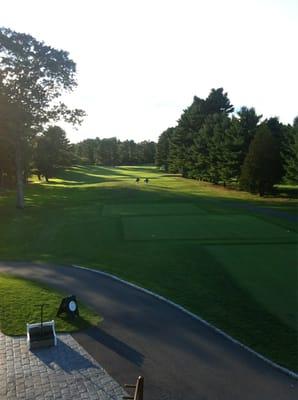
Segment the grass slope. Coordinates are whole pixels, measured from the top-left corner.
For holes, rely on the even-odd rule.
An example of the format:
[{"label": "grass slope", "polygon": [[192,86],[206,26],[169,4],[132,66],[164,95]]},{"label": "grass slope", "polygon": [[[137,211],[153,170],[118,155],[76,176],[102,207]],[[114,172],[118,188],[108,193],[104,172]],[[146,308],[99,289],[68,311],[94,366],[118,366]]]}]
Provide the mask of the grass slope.
[{"label": "grass slope", "polygon": [[[7,193],[0,197],[0,259],[43,261],[80,264],[108,271],[159,293],[183,305],[263,354],[292,369],[298,370],[297,321],[298,296],[297,261],[297,200],[278,198],[263,198],[159,172],[154,167],[131,167],[109,168],[80,166],[61,171],[49,184],[33,181],[26,190],[27,209],[22,212],[14,208],[14,193]],[[150,179],[149,184],[135,183],[136,176]]]},{"label": "grass slope", "polygon": [[80,317],[73,319],[69,319],[66,315],[56,316],[61,300],[66,295],[50,289],[43,285],[38,284],[34,282],[14,277],[4,274],[0,274],[0,305],[1,309],[0,324],[0,328],[3,333],[9,335],[21,335],[26,333],[26,323],[40,322],[40,308],[35,305],[45,303],[48,305],[44,307],[44,321],[55,319],[56,332],[72,332],[80,330],[99,323],[101,319],[99,316],[83,305],[79,303],[79,307]]}]

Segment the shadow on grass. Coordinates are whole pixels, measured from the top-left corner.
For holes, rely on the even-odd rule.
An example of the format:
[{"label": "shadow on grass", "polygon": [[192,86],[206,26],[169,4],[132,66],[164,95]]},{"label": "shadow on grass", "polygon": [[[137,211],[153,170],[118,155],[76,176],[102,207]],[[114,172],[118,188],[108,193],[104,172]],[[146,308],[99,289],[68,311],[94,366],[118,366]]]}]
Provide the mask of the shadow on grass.
[{"label": "shadow on grass", "polygon": [[[207,303],[205,309],[201,307],[199,298],[195,304],[191,304],[190,308],[213,324],[253,349],[280,364],[298,372],[298,331],[282,321],[278,316],[273,314],[259,302],[245,289],[239,285],[231,274],[210,254],[206,254],[205,261],[209,267],[205,270],[201,269],[199,277],[201,287],[210,287],[211,282],[214,289],[214,296],[212,300],[206,299]],[[197,311],[199,306],[202,311]],[[296,296],[296,302],[298,306],[298,300]]]},{"label": "shadow on grass", "polygon": [[[95,176],[109,176],[113,177],[116,176],[131,177],[135,178],[137,175],[135,174],[131,175],[131,170],[128,170],[122,167],[94,166],[76,166],[67,170],[68,172],[77,171],[77,172],[82,174],[89,175],[91,174]],[[63,170],[59,170],[59,174],[63,176]]]},{"label": "shadow on grass", "polygon": [[[276,362],[293,370],[298,371],[298,345],[297,331],[263,306],[255,297],[236,281],[235,277],[225,269],[223,265],[217,261],[211,253],[196,243],[179,243],[175,242],[164,248],[150,243],[145,246],[128,246],[125,265],[131,268],[117,268],[117,261],[111,258],[107,271],[162,295],[182,305],[245,344]],[[219,353],[219,343],[226,340],[215,332],[177,309],[146,294],[137,293],[137,303],[133,289],[125,287],[114,291],[108,286],[102,286],[101,294],[107,302],[111,301],[113,305],[113,313],[110,308],[108,323],[117,326],[118,340],[101,329],[95,328],[87,331],[90,337],[123,357],[135,363],[139,362],[138,348],[132,349],[121,341],[121,332],[131,332],[131,336],[142,337],[145,342],[147,351],[143,356],[148,357],[148,348],[152,347],[152,357],[156,350],[154,346],[171,346],[174,353],[181,351],[191,354],[208,366],[224,366],[225,362],[221,357],[226,356],[226,352]],[[251,364],[252,369],[258,368],[267,370],[268,366],[245,352],[239,351],[236,346],[228,342],[232,349],[231,357],[239,358],[243,357],[243,362]],[[169,260],[169,266],[158,264],[159,255],[162,251],[177,261],[177,265],[172,265]],[[127,309],[134,309],[133,321],[127,317]],[[138,260],[142,259],[142,268],[139,268]],[[123,248],[117,249],[123,257]]]},{"label": "shadow on grass", "polygon": [[[29,185],[26,195],[27,203],[31,206],[42,206],[60,208],[67,207],[63,210],[66,212],[69,205],[80,205],[85,207],[91,204],[103,204],[107,202],[120,203],[147,203],[164,204],[170,202],[190,202],[211,213],[217,214],[220,213],[233,214],[243,212],[246,214],[254,214],[266,217],[272,217],[272,222],[280,220],[294,224],[297,222],[297,214],[295,208],[289,209],[289,204],[278,203],[270,204],[266,204],[244,199],[235,199],[228,197],[218,197],[202,194],[199,191],[195,193],[180,192],[175,186],[161,187],[150,185],[150,179],[148,186],[142,183],[137,186],[132,178],[131,185],[127,186],[127,182],[123,182],[123,187],[110,186],[94,187],[87,187],[81,186],[85,183],[99,183],[98,178],[91,176],[89,181],[85,180],[81,181],[83,175],[77,174],[77,183],[70,182],[47,185]],[[106,182],[110,179],[102,178],[102,182]],[[117,181],[114,177],[110,182]]]},{"label": "shadow on grass", "polygon": [[[132,180],[136,178],[136,175],[132,175],[128,173],[125,173],[118,169],[114,169],[106,167],[94,166],[76,166],[66,169],[57,169],[55,172],[55,176],[49,179],[49,182],[41,181],[42,185],[48,185],[46,184],[61,186],[71,186],[80,185],[101,183],[115,181],[123,180],[131,178]],[[60,179],[63,181],[59,182],[52,179]]]},{"label": "shadow on grass", "polygon": [[[100,175],[117,176],[121,175],[121,173],[118,168],[100,166],[92,165],[78,165],[66,170],[69,171],[77,171],[87,175],[91,173],[95,175]],[[62,170],[60,170],[60,174]]]},{"label": "shadow on grass", "polygon": [[297,185],[296,187],[278,185],[276,189],[276,195],[286,198],[298,198],[298,189]]},{"label": "shadow on grass", "polygon": [[68,329],[63,329],[62,331],[56,328],[57,332],[69,332],[78,331],[90,328],[90,327],[94,326],[91,322],[87,320],[80,315],[80,316],[72,318],[67,316],[68,315],[61,315],[58,317],[56,317],[56,321],[59,321],[59,319],[71,325],[75,329],[66,330]]},{"label": "shadow on grass", "polygon": [[[112,174],[108,174],[104,172],[100,173],[98,170],[96,174],[89,170],[83,171],[85,170],[72,168],[67,170],[58,170],[54,178],[57,178],[62,180],[61,182],[57,182],[52,179],[50,179],[48,183],[54,185],[77,185],[92,184],[112,181],[116,180],[114,176],[113,178],[108,177]],[[46,184],[46,182],[43,183]]]},{"label": "shadow on grass", "polygon": [[[298,340],[297,331],[267,309],[249,292],[235,280],[234,276],[205,249],[195,243],[176,243],[168,244],[168,254],[177,261],[177,267],[171,265],[170,270],[157,264],[158,256],[152,257],[153,252],[160,254],[161,250],[151,244],[139,248],[142,258],[142,271],[136,264],[134,269],[128,271],[121,269],[112,273],[156,292],[184,306],[248,346],[276,362],[298,372]],[[125,331],[132,329],[149,343],[157,338],[159,344],[163,341],[175,349],[179,349],[196,355],[199,360],[204,360],[207,364],[220,365],[214,353],[208,354],[205,347],[201,348],[201,333],[208,343],[213,341],[212,335],[218,334],[198,323],[183,313],[152,298],[152,304],[148,305],[149,298],[145,295],[144,309],[141,299],[137,305],[133,296],[129,297],[126,293],[116,293],[120,296],[112,299],[119,312],[113,317],[114,323],[124,327]],[[127,318],[121,318],[121,311],[122,303],[127,308],[135,306],[134,315],[135,325]],[[136,254],[127,261],[127,265],[131,265]],[[251,362],[257,364],[252,356]],[[247,360],[246,353],[242,355]],[[135,246],[135,253],[139,250]]]},{"label": "shadow on grass", "polygon": [[[3,223],[2,253],[21,258],[37,258],[45,253],[48,260],[80,262],[87,265],[105,265],[107,269],[123,277],[127,274],[129,280],[136,281],[148,288],[154,281],[153,289],[204,315],[204,308],[200,303],[199,291],[204,291],[203,285],[195,291],[196,280],[203,282],[208,289],[212,281],[216,288],[210,301],[210,293],[205,293],[208,301],[206,309],[215,309],[222,300],[222,305],[214,316],[214,322],[231,334],[240,328],[239,338],[262,352],[262,347],[269,348],[266,354],[276,360],[286,356],[274,357],[275,352],[279,353],[278,347],[282,348],[285,354],[291,352],[291,366],[296,356],[297,341],[294,331],[289,329],[252,299],[242,289],[232,285],[230,276],[220,281],[220,269],[213,270],[207,261],[206,268],[212,275],[205,281],[195,270],[191,270],[191,266],[198,267],[198,242],[187,254],[188,242],[171,241],[171,243],[141,243],[139,247],[134,243],[123,243],[112,228],[113,217],[105,225],[101,226],[101,205],[112,202],[133,204],[146,203],[166,204],[170,202],[189,202],[195,204],[211,213],[221,211],[232,215],[240,204],[244,214],[258,214],[264,218],[263,208],[271,208],[263,203],[258,203],[244,199],[218,198],[202,195],[196,186],[197,193],[181,193],[173,182],[173,187],[159,188],[147,184],[145,191],[135,187],[69,187],[59,188],[42,185],[32,185],[26,196],[31,202],[32,206],[22,212],[24,217],[20,217],[20,212],[14,211],[14,203],[8,219],[6,206],[2,208],[0,218]],[[270,215],[272,224],[283,219],[285,225],[292,221],[282,217],[288,214]],[[93,167],[98,174],[99,169],[106,175],[119,175],[118,170],[107,172],[107,168]],[[274,205],[275,209],[280,211],[289,206],[279,203]],[[166,282],[165,275],[154,269],[155,265],[169,276]],[[83,178],[89,174],[76,173],[76,179]],[[85,222],[86,213],[91,209],[90,220]],[[121,345],[114,342],[114,347],[121,351]],[[180,253],[184,256],[179,258],[179,246],[183,246],[185,250],[180,249]],[[105,338],[107,344],[111,345],[112,339]],[[67,227],[71,219],[71,229],[62,230]],[[165,265],[171,265],[172,269],[163,269]],[[185,274],[192,282],[185,282]],[[90,173],[90,167],[86,167],[85,171]],[[103,241],[107,235],[110,242]],[[212,320],[212,312],[207,318]],[[248,205],[252,205],[254,209],[249,209]],[[90,177],[98,182],[97,177]],[[97,252],[91,252],[97,247]],[[150,247],[150,252],[145,251]]]},{"label": "shadow on grass", "polygon": [[[265,308],[255,297],[236,281],[235,276],[227,271],[221,263],[216,260],[212,253],[196,243],[185,243],[173,242],[164,246],[148,243],[144,246],[139,246],[122,244],[113,246],[113,253],[101,254],[101,261],[108,263],[107,271],[152,290],[186,307],[260,353],[293,370],[298,370],[298,351],[297,332]],[[109,321],[117,326],[119,334],[117,339],[99,328],[89,328],[88,335],[93,339],[136,365],[141,365],[144,355],[137,349],[130,346],[121,339],[121,330],[124,326],[124,332],[130,331],[144,338],[145,343],[153,343],[157,340],[159,345],[163,342],[171,345],[174,351],[179,349],[196,355],[198,359],[215,366],[219,363],[217,354],[206,352],[206,347],[202,348],[201,333],[209,345],[219,343],[213,342],[215,333],[178,310],[145,294],[138,293],[137,303],[133,289],[125,287],[120,291],[119,284],[115,283],[117,290],[111,290],[111,286],[102,285],[99,296],[104,296],[105,302],[99,300],[98,304],[107,304]],[[60,282],[68,287],[67,281],[72,272],[68,268],[64,270],[45,268],[43,276],[52,275]],[[96,295],[99,286],[96,281],[101,277],[94,275],[88,286],[91,294]],[[133,306],[134,312],[133,322],[126,314]],[[246,355],[236,351],[235,357],[242,357],[247,361]],[[250,358],[252,364],[260,365]],[[83,276],[75,278],[83,281]],[[191,330],[190,329],[193,324],[198,324]],[[175,260],[177,264],[172,264],[171,260]],[[120,253],[121,263],[117,257]],[[109,308],[110,301],[114,307]],[[142,258],[142,268],[139,267]],[[161,253],[164,258],[160,261]],[[75,286],[75,280],[71,282]]]}]

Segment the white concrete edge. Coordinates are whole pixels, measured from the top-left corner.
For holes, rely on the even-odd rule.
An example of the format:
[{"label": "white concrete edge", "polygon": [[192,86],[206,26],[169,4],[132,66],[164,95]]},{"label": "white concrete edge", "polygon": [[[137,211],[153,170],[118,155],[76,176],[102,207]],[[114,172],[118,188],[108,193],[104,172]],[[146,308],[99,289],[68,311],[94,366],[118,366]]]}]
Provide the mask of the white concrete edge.
[{"label": "white concrete edge", "polygon": [[252,349],[226,333],[212,324],[203,319],[197,315],[189,311],[182,306],[160,295],[149,290],[132,283],[124,280],[112,274],[99,270],[85,267],[73,264],[72,267],[85,270],[92,272],[111,278],[124,284],[146,293],[177,308],[188,315],[204,324],[232,342],[236,344],[270,365],[275,368],[279,370],[293,378],[298,379],[298,374],[276,363],[257,352]]}]

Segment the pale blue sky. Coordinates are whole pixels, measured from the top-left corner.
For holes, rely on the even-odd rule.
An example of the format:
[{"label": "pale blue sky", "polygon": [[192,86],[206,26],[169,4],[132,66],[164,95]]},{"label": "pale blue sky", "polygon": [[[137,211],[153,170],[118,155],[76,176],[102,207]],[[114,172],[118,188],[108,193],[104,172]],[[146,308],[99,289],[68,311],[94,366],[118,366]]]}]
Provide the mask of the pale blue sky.
[{"label": "pale blue sky", "polygon": [[1,6],[0,25],[19,31],[28,33],[54,47],[66,50],[77,64],[79,86],[71,96],[67,97],[68,104],[83,108],[89,114],[82,126],[75,132],[70,127],[66,129],[71,140],[75,142],[88,137],[107,137],[116,136],[122,140],[128,138],[138,141],[146,139],[157,140],[159,134],[169,126],[174,126],[181,113],[192,101],[193,96],[206,97],[212,87],[224,87],[235,107],[252,106],[266,117],[279,116],[282,122],[291,123],[298,112],[298,0],[93,0],[76,1],[66,0],[52,0],[48,2],[35,0],[3,0]]}]

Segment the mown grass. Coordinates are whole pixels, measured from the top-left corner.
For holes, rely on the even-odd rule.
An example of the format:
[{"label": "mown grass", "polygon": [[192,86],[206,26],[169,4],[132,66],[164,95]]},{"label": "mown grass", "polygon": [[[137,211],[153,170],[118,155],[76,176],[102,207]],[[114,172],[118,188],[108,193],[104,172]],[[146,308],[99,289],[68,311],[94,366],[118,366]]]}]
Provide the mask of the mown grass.
[{"label": "mown grass", "polygon": [[297,236],[296,232],[277,226],[272,225],[253,216],[243,215],[217,215],[199,215],[157,216],[141,216],[132,218],[128,217],[122,218],[125,239],[130,240],[150,240],[199,239],[202,243],[205,241],[236,241],[248,241],[258,243],[261,241],[271,243],[275,241],[287,243],[297,241]]},{"label": "mown grass", "polygon": [[[79,264],[108,271],[163,295],[183,305],[263,354],[292,369],[298,370],[297,321],[298,296],[297,259],[297,200],[277,196],[264,198],[162,173],[151,167],[130,167],[110,168],[79,166],[62,171],[48,184],[39,182],[34,178],[26,191],[27,208],[23,211],[14,208],[14,193],[6,192],[0,199],[0,259]],[[143,178],[139,184],[134,181],[137,176]],[[150,178],[147,186],[143,181],[144,177]]]},{"label": "mown grass", "polygon": [[31,323],[40,322],[40,307],[35,306],[43,303],[48,304],[44,307],[43,316],[43,320],[46,321],[55,319],[56,332],[74,332],[97,324],[102,320],[97,314],[78,302],[80,316],[72,319],[63,314],[56,318],[56,314],[62,298],[65,297],[65,294],[55,291],[37,283],[8,275],[0,273],[0,329],[4,334],[11,335],[22,335],[26,333],[26,323]]}]

